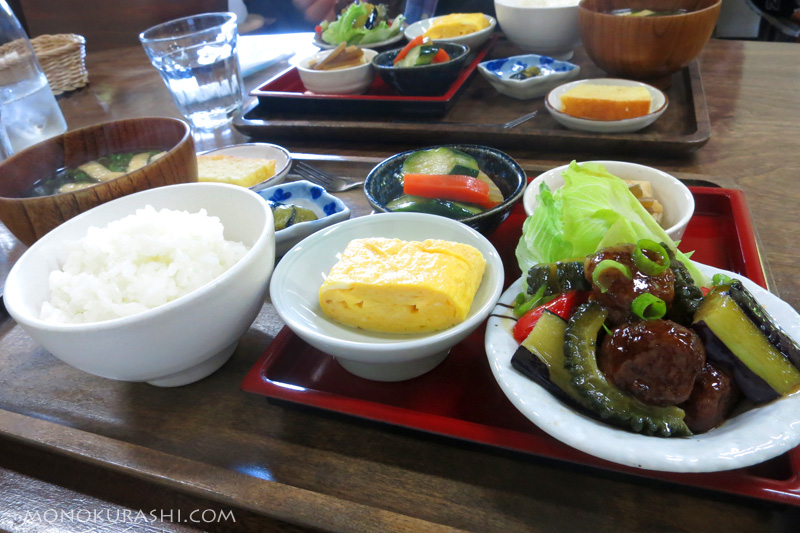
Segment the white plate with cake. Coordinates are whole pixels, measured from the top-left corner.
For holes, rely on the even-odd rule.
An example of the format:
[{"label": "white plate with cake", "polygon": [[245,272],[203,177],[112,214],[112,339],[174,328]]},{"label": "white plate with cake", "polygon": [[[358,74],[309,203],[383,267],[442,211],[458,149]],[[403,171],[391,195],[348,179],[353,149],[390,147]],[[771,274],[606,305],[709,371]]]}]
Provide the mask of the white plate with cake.
[{"label": "white plate with cake", "polygon": [[228,183],[247,187],[256,192],[284,181],[292,165],[292,158],[289,151],[278,145],[267,143],[242,143],[208,151],[198,154],[198,181]]},{"label": "white plate with cake", "polygon": [[641,130],[655,122],[664,112],[668,106],[668,98],[662,91],[647,84],[631,80],[607,78],[598,78],[575,81],[561,85],[548,93],[545,99],[545,106],[556,121],[569,129],[600,133],[628,133]]}]

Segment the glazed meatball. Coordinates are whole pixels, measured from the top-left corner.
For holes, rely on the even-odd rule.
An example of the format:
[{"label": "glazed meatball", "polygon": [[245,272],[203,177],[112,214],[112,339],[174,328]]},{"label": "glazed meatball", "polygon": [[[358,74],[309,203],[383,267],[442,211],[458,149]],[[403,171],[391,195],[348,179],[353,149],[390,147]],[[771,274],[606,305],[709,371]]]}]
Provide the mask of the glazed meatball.
[{"label": "glazed meatball", "polygon": [[697,433],[705,432],[718,426],[725,420],[732,407],[737,403],[740,397],[739,389],[728,372],[707,362],[697,378],[690,396],[688,400],[679,406],[685,411],[685,422],[692,432]]},{"label": "glazed meatball", "polygon": [[[604,260],[614,260],[629,268],[632,276],[630,280],[617,269],[608,269],[603,272],[603,278],[609,289],[603,293],[598,285],[592,284],[593,296],[601,305],[609,310],[608,322],[613,325],[617,325],[627,321],[631,318],[631,303],[638,296],[644,293],[649,293],[663,300],[669,309],[674,298],[674,276],[670,268],[656,276],[649,276],[640,271],[634,263],[632,255],[636,245],[625,244],[617,246],[606,248],[592,255],[586,257],[584,265],[585,278],[591,283],[594,270],[599,263]],[[650,256],[646,250],[645,255],[652,260],[656,258]]]},{"label": "glazed meatball", "polygon": [[691,395],[696,378],[705,365],[705,350],[699,336],[693,331],[669,320],[652,320],[626,324],[616,329],[603,340],[598,356],[598,366],[610,382],[645,403],[658,406],[676,405],[686,401]]}]

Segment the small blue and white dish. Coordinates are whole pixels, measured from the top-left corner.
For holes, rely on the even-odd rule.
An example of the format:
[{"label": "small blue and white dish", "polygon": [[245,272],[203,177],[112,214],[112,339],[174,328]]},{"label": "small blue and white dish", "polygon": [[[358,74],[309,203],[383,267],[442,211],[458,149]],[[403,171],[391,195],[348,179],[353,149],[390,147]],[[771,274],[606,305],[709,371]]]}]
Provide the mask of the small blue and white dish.
[{"label": "small blue and white dish", "polygon": [[[524,100],[543,96],[559,85],[578,76],[581,68],[577,65],[564,61],[557,60],[551,57],[534,54],[526,54],[500,59],[495,59],[483,62],[478,65],[478,70],[497,91],[501,93],[517,99]],[[541,74],[523,79],[514,79],[513,76],[524,71],[530,67],[540,68]]]},{"label": "small blue and white dish", "polygon": [[281,230],[275,232],[276,250],[276,257],[282,256],[301,240],[319,230],[349,218],[351,213],[349,208],[338,198],[325,191],[322,187],[305,180],[300,180],[281,184],[258,191],[258,194],[268,202],[273,202],[279,204],[291,204],[312,210],[317,216],[317,220],[298,223]]}]

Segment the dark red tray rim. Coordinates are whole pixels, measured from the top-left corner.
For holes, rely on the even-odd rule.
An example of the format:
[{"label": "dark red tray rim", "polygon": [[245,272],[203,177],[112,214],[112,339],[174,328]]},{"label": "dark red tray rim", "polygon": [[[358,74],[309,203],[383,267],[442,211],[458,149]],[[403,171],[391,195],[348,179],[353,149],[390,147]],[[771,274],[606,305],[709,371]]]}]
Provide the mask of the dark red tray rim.
[{"label": "dark red tray rim", "polygon": [[[571,448],[549,436],[490,426],[465,420],[385,404],[372,400],[340,395],[270,380],[265,377],[270,367],[281,355],[286,346],[295,339],[295,334],[285,325],[245,377],[241,385],[242,390],[278,400],[405,428],[523,453],[549,459],[647,478],[742,496],[800,506],[800,446],[786,453],[793,474],[789,479],[775,480],[749,474],[745,469],[708,473],[676,473],[642,470],[605,461]],[[737,238],[745,264],[746,276],[763,287],[767,287],[767,279],[758,248],[750,213],[742,190],[710,187],[689,187],[694,195],[726,197],[730,203],[737,231]]]},{"label": "dark red tray rim", "polygon": [[372,94],[346,95],[312,94],[273,90],[269,90],[269,86],[278,83],[283,77],[296,75],[297,68],[293,66],[281,72],[258,87],[250,91],[250,95],[263,99],[278,99],[302,101],[339,102],[431,102],[446,103],[454,98],[498,39],[500,35],[494,34],[475,54],[471,62],[466,65],[457,79],[443,95],[437,96],[378,95]]}]

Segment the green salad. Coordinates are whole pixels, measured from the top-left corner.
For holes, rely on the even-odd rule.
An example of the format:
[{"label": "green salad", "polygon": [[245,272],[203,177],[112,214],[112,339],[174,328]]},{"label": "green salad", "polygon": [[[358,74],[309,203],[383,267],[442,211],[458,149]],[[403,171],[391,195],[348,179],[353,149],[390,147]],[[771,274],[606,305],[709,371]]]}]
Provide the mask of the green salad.
[{"label": "green salad", "polygon": [[333,45],[337,45],[344,42],[350,45],[363,45],[385,41],[397,35],[402,31],[403,15],[399,15],[392,20],[387,20],[387,7],[382,4],[375,5],[368,3],[355,1],[341,12],[335,21],[323,21],[317,28],[318,37],[324,42]]},{"label": "green salad", "polygon": [[636,243],[642,238],[666,244],[685,265],[698,286],[709,286],[707,278],[686,255],[677,250],[677,246],[630,191],[627,184],[621,179],[608,172],[603,165],[595,163],[577,164],[574,160],[563,173],[565,185],[553,193],[546,184],[542,183],[538,197],[538,205],[533,215],[527,218],[523,225],[523,235],[516,249],[516,256],[522,272],[528,272],[531,266],[541,263],[550,263],[590,255],[601,249],[623,243]]}]

